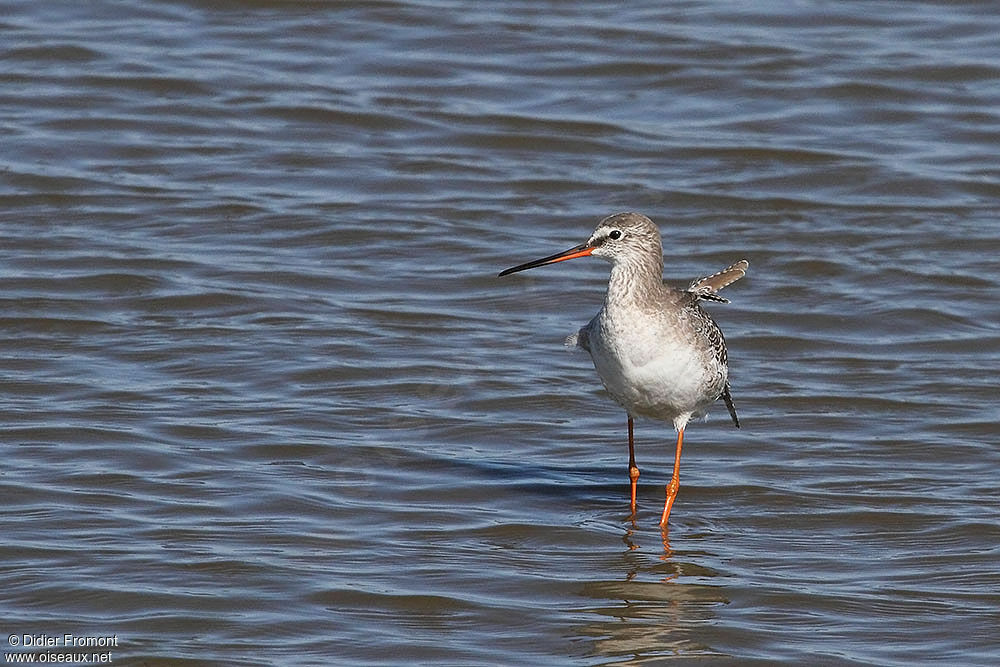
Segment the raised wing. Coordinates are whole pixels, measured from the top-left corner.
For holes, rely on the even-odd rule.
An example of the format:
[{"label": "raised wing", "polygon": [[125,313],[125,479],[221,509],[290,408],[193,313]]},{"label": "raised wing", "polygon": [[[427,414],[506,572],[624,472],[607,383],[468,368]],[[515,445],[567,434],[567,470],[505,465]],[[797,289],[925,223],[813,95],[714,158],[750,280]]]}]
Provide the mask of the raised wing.
[{"label": "raised wing", "polygon": [[741,260],[715,274],[697,279],[691,282],[686,291],[699,299],[707,300],[725,303],[729,303],[729,300],[718,295],[718,291],[745,276],[749,264],[747,260]]}]

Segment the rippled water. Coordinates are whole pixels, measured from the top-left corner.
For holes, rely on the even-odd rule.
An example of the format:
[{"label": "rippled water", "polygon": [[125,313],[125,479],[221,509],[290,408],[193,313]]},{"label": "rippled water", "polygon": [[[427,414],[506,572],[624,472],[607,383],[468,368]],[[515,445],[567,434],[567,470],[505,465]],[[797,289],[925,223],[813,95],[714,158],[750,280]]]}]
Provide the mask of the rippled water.
[{"label": "rippled water", "polygon": [[[1,20],[0,269],[2,628],[9,636],[117,636],[112,664],[650,664],[675,658],[707,664],[994,664],[1000,661],[1000,510],[997,405],[1000,146],[1000,16],[982,3],[540,3],[387,2],[7,3]],[[642,210],[663,229],[667,277],[680,285],[746,256],[751,272],[711,311],[729,337],[733,392],[744,426],[734,430],[723,407],[687,430],[680,492],[666,536],[656,526],[675,437],[666,424],[637,423],[641,512],[628,521],[625,415],[604,396],[588,358],[565,351],[561,341],[599,309],[608,267],[585,259],[497,280],[499,269],[583,242],[599,218],[617,210]]]}]

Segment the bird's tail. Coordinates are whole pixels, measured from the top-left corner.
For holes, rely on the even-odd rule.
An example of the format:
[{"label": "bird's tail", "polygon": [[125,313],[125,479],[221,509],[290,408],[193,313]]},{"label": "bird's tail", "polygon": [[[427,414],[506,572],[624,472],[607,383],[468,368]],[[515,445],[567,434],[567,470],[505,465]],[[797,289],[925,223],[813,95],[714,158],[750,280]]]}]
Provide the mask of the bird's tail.
[{"label": "bird's tail", "polygon": [[729,383],[727,382],[721,395],[725,402],[736,428],[740,428],[740,423],[731,394]]}]

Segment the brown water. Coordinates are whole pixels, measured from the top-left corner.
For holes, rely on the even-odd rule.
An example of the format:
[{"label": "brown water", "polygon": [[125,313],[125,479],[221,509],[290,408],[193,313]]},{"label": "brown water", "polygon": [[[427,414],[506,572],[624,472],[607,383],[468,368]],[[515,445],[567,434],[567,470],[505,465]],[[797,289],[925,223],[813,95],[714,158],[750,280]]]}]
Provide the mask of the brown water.
[{"label": "brown water", "polygon": [[[264,2],[7,2],[0,20],[0,202],[0,456],[0,606],[3,635],[118,636],[114,665],[659,664],[671,658],[706,664],[995,664],[1000,662],[1000,438],[997,431],[1000,297],[1000,15],[987,3],[646,3]],[[625,414],[605,397],[588,358],[565,351],[561,341],[599,309],[608,268],[585,259],[497,280],[497,270],[585,241],[599,217],[637,209],[661,224],[668,277],[680,284],[747,257],[751,273],[710,309],[729,339],[733,392],[744,426],[733,430],[723,405],[687,431],[681,490],[666,537],[656,526],[675,436],[666,424],[637,423],[641,510],[634,527],[628,519]],[[7,643],[5,654],[55,652]]]}]

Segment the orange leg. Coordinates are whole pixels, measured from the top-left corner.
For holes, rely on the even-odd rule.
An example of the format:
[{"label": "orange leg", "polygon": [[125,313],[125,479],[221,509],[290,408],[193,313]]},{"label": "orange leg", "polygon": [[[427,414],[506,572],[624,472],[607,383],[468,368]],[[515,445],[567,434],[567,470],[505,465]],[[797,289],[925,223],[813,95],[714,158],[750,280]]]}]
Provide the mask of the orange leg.
[{"label": "orange leg", "polygon": [[677,445],[672,479],[666,488],[666,499],[664,508],[660,523],[661,528],[666,528],[672,506],[679,489],[679,468],[683,439],[684,430],[682,428],[678,433]]},{"label": "orange leg", "polygon": [[636,513],[637,503],[636,504],[637,486],[637,481],[640,475],[640,472],[635,462],[633,432],[633,418],[629,415],[628,420],[629,463],[630,493],[630,507],[633,519]]}]

